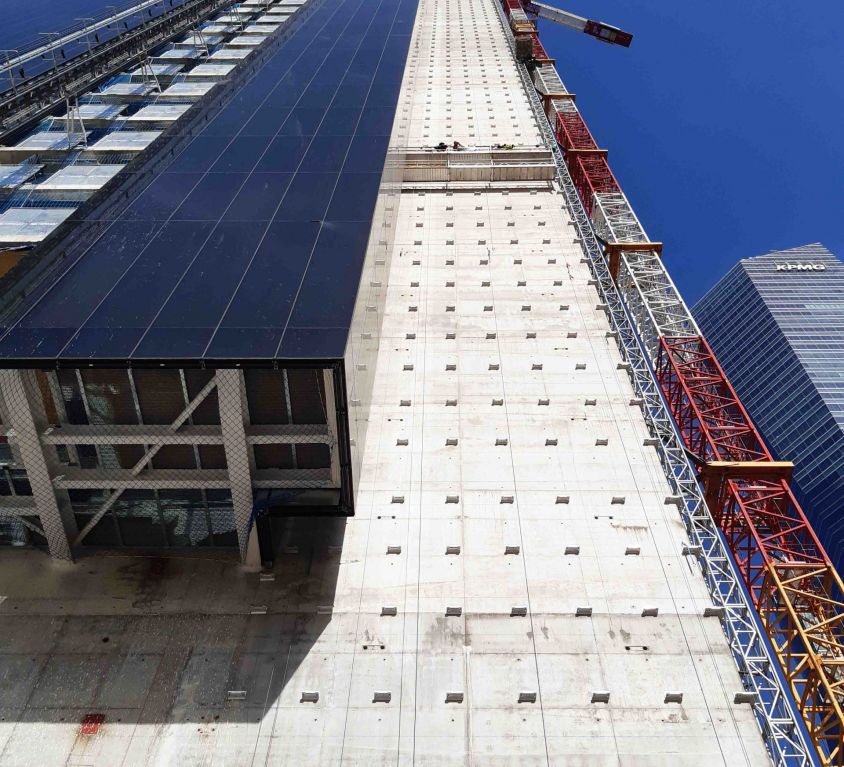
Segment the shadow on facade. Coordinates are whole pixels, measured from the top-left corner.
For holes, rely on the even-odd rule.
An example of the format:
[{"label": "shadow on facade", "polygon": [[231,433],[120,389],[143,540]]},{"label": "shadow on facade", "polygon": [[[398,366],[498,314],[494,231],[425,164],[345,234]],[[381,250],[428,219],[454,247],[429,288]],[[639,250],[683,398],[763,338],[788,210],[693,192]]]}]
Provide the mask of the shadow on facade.
[{"label": "shadow on facade", "polygon": [[[6,723],[82,723],[91,715],[104,717],[103,725],[192,723],[213,727],[215,722],[261,722],[274,707],[299,705],[303,690],[316,691],[327,684],[317,645],[331,642],[338,628],[329,611],[334,602],[346,519],[293,517],[274,521],[277,550],[272,574],[245,573],[235,559],[208,555],[177,558],[97,554],[69,566],[50,565],[38,551],[7,552],[0,560],[0,581],[5,599],[0,605],[0,687]],[[17,726],[6,747],[14,749],[16,738],[32,738],[33,730]]]}]

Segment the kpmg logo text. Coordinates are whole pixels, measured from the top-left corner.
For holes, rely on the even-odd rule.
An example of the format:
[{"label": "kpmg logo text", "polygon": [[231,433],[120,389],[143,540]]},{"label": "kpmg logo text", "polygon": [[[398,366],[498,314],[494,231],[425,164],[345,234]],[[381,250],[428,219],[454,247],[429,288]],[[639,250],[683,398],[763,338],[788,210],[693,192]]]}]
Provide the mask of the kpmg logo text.
[{"label": "kpmg logo text", "polygon": [[776,264],[776,271],[825,271],[827,265],[823,264],[813,264],[791,263],[787,263],[783,264]]}]

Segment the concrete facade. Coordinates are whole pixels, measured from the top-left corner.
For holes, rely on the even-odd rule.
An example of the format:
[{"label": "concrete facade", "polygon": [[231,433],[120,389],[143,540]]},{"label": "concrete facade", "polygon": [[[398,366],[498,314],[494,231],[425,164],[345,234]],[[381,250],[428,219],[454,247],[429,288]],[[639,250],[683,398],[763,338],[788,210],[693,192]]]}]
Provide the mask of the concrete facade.
[{"label": "concrete facade", "polygon": [[[354,517],[347,519],[289,519],[280,524],[281,547],[272,573],[247,573],[225,555],[178,559],[102,557],[48,569],[36,552],[13,552],[0,557],[0,648],[5,710],[0,732],[0,763],[7,765],[469,765],[726,765],[764,765],[769,761],[750,705],[733,702],[742,685],[718,619],[703,614],[711,602],[696,564],[682,553],[686,534],[599,301],[562,195],[524,153],[542,142],[492,0],[421,0],[394,132],[394,145],[414,150],[456,140],[470,149],[446,154],[447,179],[407,178],[398,199],[377,358]],[[496,144],[515,146],[499,150],[501,173],[488,175],[488,149]],[[485,153],[474,177],[467,171],[474,146]]]}]

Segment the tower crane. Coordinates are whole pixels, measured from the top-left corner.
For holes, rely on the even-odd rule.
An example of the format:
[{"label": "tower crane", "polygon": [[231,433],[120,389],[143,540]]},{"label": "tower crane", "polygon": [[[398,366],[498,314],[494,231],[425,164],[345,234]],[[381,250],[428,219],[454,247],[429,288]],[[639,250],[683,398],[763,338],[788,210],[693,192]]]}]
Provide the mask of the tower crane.
[{"label": "tower crane", "polygon": [[588,34],[603,42],[629,47],[633,35],[607,24],[583,18],[533,0],[503,0],[514,37],[517,59],[533,66],[553,66],[554,60],[548,55],[539,39],[535,19],[542,18]]},{"label": "tower crane", "polygon": [[590,20],[534,0],[522,3],[522,7],[529,17],[541,18],[584,33],[594,37],[601,42],[629,47],[632,41],[633,35],[618,28],[600,21]]}]

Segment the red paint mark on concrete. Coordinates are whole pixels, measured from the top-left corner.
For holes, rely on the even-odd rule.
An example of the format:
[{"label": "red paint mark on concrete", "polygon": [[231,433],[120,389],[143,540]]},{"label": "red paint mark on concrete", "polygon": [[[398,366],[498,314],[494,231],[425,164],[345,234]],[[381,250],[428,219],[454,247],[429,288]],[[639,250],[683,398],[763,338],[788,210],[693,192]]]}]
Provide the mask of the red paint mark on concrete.
[{"label": "red paint mark on concrete", "polygon": [[81,735],[91,736],[98,734],[100,726],[105,722],[105,715],[100,713],[91,713],[86,715],[85,715],[81,723],[80,732]]}]

